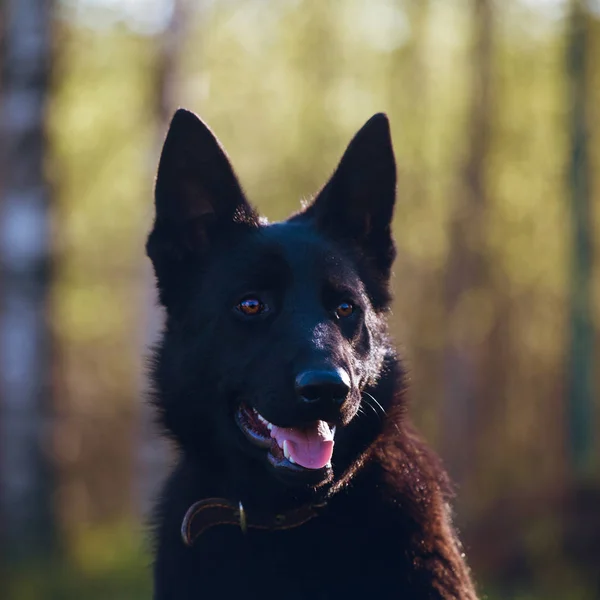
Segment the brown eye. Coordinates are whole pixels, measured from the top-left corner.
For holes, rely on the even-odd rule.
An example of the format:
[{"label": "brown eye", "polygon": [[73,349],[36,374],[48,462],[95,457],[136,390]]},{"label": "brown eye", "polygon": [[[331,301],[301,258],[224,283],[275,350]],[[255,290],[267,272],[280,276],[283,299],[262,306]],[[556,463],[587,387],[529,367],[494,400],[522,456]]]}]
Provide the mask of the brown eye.
[{"label": "brown eye", "polygon": [[248,316],[255,316],[261,314],[265,309],[264,305],[258,298],[254,297],[248,297],[243,300],[237,305],[237,309],[245,315]]},{"label": "brown eye", "polygon": [[354,306],[349,302],[342,302],[336,307],[335,312],[339,318],[343,318],[348,317],[353,314],[354,310]]}]

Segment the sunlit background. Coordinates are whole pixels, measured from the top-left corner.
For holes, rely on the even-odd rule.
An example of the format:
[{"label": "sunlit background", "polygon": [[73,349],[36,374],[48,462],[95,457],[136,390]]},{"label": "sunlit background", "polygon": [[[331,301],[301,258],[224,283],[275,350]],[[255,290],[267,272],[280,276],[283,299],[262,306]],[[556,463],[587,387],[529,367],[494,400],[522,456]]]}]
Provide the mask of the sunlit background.
[{"label": "sunlit background", "polygon": [[144,357],[161,324],[143,245],[152,217],[152,188],[159,150],[174,107],[189,107],[209,123],[226,147],[251,200],[272,220],[284,217],[323,184],[353,133],[376,111],[388,112],[400,171],[395,224],[400,259],[395,263],[393,333],[410,361],[414,418],[442,456],[457,485],[456,518],[481,594],[491,599],[596,600],[600,598],[600,496],[598,343],[600,334],[600,1],[574,0],[4,0],[0,5],[0,597],[12,600],[139,600],[151,597],[146,520],[151,501],[169,463],[169,449],[155,436],[150,410],[144,406]]}]

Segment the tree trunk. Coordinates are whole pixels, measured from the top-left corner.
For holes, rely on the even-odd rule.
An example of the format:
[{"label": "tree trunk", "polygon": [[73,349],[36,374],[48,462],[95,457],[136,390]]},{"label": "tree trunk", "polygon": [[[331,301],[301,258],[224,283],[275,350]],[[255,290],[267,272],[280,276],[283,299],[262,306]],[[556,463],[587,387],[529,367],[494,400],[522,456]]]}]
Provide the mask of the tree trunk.
[{"label": "tree trunk", "polygon": [[51,26],[52,4],[49,0],[6,0],[3,4],[3,61],[0,106],[1,181],[0,222],[1,281],[0,296],[0,461],[0,494],[4,526],[4,542],[11,551],[11,558],[44,554],[51,550],[55,542],[54,512],[52,503],[53,470],[48,450],[52,408],[51,381],[51,340],[48,318],[51,261],[49,216],[50,190],[44,175],[44,159],[47,149],[45,118],[51,66]]},{"label": "tree trunk", "polygon": [[588,24],[584,0],[574,0],[571,4],[571,17],[567,59],[571,152],[569,170],[569,193],[572,234],[570,273],[570,340],[568,372],[568,401],[570,456],[573,473],[576,478],[585,477],[591,469],[593,420],[594,334],[591,298],[593,265],[592,232],[593,221],[591,216],[590,195],[589,125],[588,54]]},{"label": "tree trunk", "polygon": [[[157,51],[154,91],[155,109],[157,128],[157,148],[152,152],[151,169],[156,169],[158,158],[170,119],[179,104],[178,97],[180,72],[178,66],[181,48],[185,41],[185,33],[191,17],[192,7],[189,0],[174,0],[172,16],[160,39]],[[159,487],[167,471],[170,455],[166,442],[157,439],[157,433],[154,424],[155,416],[152,408],[143,402],[140,419],[140,458],[139,500],[142,512],[148,514]],[[147,354],[162,327],[164,315],[158,303],[153,272],[148,259],[144,266],[145,293],[144,291],[145,310],[143,314],[143,346],[142,353]],[[147,372],[143,372],[141,389],[147,389]],[[150,182],[154,176],[153,172],[149,177]]]},{"label": "tree trunk", "polygon": [[473,44],[470,56],[471,85],[468,127],[468,146],[453,216],[450,227],[450,244],[445,284],[448,331],[444,354],[445,392],[442,432],[444,457],[452,477],[460,484],[464,482],[464,473],[469,470],[475,446],[473,420],[479,393],[479,377],[481,365],[481,353],[484,346],[486,321],[489,309],[486,294],[486,275],[485,238],[487,195],[485,172],[489,143],[492,105],[491,97],[492,43],[493,18],[491,0],[472,0],[473,16]]}]

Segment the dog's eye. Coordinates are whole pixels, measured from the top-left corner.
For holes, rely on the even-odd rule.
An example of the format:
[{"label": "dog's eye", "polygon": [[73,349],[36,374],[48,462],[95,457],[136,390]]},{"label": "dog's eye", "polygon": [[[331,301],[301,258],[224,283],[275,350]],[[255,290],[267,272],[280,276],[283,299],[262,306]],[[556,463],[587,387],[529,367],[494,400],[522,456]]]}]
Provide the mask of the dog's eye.
[{"label": "dog's eye", "polygon": [[260,314],[265,311],[266,307],[258,298],[254,297],[248,297],[239,302],[236,308],[242,313],[247,316],[255,316]]},{"label": "dog's eye", "polygon": [[348,317],[353,314],[354,310],[354,305],[349,302],[342,302],[336,307],[335,312],[337,317],[342,318]]}]

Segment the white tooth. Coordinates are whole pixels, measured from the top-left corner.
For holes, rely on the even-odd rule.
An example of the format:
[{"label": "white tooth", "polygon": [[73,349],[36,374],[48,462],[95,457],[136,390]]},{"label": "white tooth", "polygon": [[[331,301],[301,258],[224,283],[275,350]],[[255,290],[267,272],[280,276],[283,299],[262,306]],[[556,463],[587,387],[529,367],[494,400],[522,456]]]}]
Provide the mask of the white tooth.
[{"label": "white tooth", "polygon": [[290,457],[288,440],[284,440],[282,450],[283,448],[284,457],[289,460]]},{"label": "white tooth", "polygon": [[271,423],[259,413],[255,411],[257,417],[259,421],[267,427],[269,431],[273,428],[273,424]]},{"label": "white tooth", "polygon": [[293,464],[296,464],[295,460],[293,459],[291,455],[288,457],[288,461]]}]

